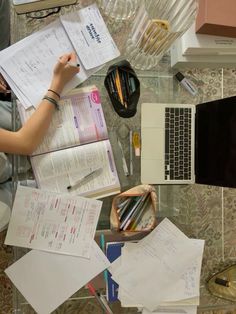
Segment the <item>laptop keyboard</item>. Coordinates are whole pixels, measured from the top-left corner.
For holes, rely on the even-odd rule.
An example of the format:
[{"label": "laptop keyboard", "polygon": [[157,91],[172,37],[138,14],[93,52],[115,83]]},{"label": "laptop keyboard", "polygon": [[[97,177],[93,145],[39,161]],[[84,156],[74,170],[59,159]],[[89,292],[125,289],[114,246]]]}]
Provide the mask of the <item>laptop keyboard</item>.
[{"label": "laptop keyboard", "polygon": [[191,108],[166,108],[165,111],[165,180],[191,180],[191,113]]}]

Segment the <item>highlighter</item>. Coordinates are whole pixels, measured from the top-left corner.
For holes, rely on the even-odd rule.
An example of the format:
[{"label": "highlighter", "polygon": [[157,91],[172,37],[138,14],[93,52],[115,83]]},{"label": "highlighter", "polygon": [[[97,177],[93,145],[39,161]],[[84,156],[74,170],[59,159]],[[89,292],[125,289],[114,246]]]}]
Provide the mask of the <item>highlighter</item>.
[{"label": "highlighter", "polygon": [[133,143],[135,154],[135,156],[140,156],[140,147],[141,149],[140,140],[140,136],[138,132],[133,132]]},{"label": "highlighter", "polygon": [[175,77],[178,81],[192,96],[196,96],[198,92],[197,91],[197,90],[189,80],[180,72],[179,71],[176,75],[175,73]]}]

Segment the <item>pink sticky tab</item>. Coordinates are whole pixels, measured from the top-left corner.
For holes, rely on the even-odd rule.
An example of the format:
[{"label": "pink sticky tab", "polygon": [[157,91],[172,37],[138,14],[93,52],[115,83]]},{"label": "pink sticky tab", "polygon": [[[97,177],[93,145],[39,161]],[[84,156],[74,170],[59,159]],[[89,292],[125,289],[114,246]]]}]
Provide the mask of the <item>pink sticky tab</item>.
[{"label": "pink sticky tab", "polygon": [[100,104],[100,96],[98,91],[93,91],[91,94],[91,98],[94,103],[99,104]]}]

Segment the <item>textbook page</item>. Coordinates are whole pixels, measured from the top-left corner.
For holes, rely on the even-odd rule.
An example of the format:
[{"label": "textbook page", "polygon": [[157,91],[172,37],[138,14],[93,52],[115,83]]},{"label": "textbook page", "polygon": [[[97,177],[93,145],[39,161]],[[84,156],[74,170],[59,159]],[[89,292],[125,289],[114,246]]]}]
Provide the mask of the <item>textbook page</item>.
[{"label": "textbook page", "polygon": [[119,56],[120,53],[108,30],[96,4],[95,3],[91,5],[78,11],[72,12],[66,15],[62,15],[60,18],[63,25],[83,65],[87,69],[91,69],[100,66],[113,59]]},{"label": "textbook page", "polygon": [[55,310],[60,305],[91,280],[109,266],[109,262],[94,240],[92,246],[90,259],[72,256],[51,253],[33,250],[31,251],[5,270],[6,273],[16,287],[31,305],[37,313],[44,314],[48,314]]},{"label": "textbook page", "polygon": [[5,244],[47,251],[56,253],[74,255],[89,258],[91,246],[95,233],[101,209],[102,202],[77,196],[67,195],[60,194],[22,186],[18,186],[14,202],[11,216],[5,241]]},{"label": "textbook page", "polygon": [[[77,145],[102,140],[108,138],[108,134],[105,120],[100,99],[100,95],[98,90],[95,85],[73,90],[65,96],[63,96],[59,102],[60,110],[56,111],[53,116],[48,130],[44,137],[42,142],[32,155],[35,155]],[[23,125],[34,112],[36,110],[32,107],[27,110],[24,109],[22,105],[18,103],[18,108]]]},{"label": "textbook page", "polygon": [[[72,195],[79,195],[97,198],[103,197],[120,192],[120,186],[113,155],[111,146],[109,140],[104,140],[98,142],[77,146],[49,153],[31,157],[31,162],[35,177],[39,188],[46,190],[63,193],[68,193]],[[77,186],[68,192],[67,187],[73,184],[80,179],[97,168],[101,168],[98,174],[92,176],[82,184]]]}]

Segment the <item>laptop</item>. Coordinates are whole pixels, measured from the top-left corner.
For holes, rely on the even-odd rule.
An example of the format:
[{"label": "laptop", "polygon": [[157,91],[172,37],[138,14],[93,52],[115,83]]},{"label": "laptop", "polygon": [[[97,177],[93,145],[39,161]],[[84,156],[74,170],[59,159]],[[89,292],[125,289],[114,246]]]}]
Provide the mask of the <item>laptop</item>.
[{"label": "laptop", "polygon": [[145,184],[190,184],[195,183],[228,187],[236,187],[236,96],[234,96],[195,105],[186,104],[141,103],[141,136],[142,140],[141,159],[141,182]]}]

